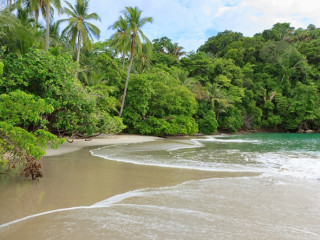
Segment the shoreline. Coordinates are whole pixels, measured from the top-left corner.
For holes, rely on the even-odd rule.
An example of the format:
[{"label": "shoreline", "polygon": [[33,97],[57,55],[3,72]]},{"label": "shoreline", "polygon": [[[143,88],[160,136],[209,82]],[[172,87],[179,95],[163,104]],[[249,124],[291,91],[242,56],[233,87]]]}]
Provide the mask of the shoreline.
[{"label": "shoreline", "polygon": [[89,140],[81,139],[75,139],[71,142],[66,141],[63,145],[59,145],[57,149],[52,149],[49,145],[44,156],[45,157],[47,157],[56,156],[68,153],[74,152],[86,147],[91,147],[107,145],[120,144],[125,144],[138,143],[154,141],[161,139],[160,137],[149,136],[137,135],[130,135],[124,134],[126,135],[102,135],[98,137],[93,138]]},{"label": "shoreline", "polygon": [[[58,209],[71,208],[77,206],[88,206],[112,197],[132,191],[148,188],[158,188],[172,186],[189,181],[213,178],[223,178],[252,177],[260,175],[260,173],[248,172],[210,171],[193,169],[175,168],[170,168],[158,166],[140,165],[132,163],[113,161],[108,161],[100,157],[94,156],[89,151],[95,147],[111,144],[128,144],[155,141],[164,139],[158,137],[129,135],[115,135],[113,136],[105,136],[87,141],[83,139],[77,139],[72,143],[67,142],[56,150],[50,149],[41,162],[44,177],[38,181],[33,181],[26,179],[22,176],[10,181],[6,184],[0,185],[0,189],[7,198],[0,198],[0,206],[11,214],[5,214],[0,217],[0,225],[22,218],[32,215]],[[15,194],[22,189],[23,193],[19,197]],[[15,204],[12,204],[12,199],[14,199]]]}]

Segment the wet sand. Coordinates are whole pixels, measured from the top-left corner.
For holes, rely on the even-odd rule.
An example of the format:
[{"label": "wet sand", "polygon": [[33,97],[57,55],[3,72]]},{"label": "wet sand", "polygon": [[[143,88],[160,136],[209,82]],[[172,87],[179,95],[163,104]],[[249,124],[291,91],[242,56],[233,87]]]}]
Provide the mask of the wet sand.
[{"label": "wet sand", "polygon": [[[308,184],[289,178],[282,179],[261,176],[257,173],[235,172],[215,172],[148,166],[112,161],[92,156],[88,150],[98,148],[93,141],[90,147],[82,148],[76,145],[66,145],[64,151],[58,150],[55,156],[47,156],[42,160],[44,177],[38,181],[31,181],[19,176],[13,181],[0,179],[0,239],[197,239],[292,239],[319,239],[320,232],[317,228],[319,220],[319,200],[318,181]],[[6,223],[32,215],[54,210],[59,210],[6,225]],[[113,203],[103,201],[114,196],[118,199]],[[118,141],[130,143],[130,137]],[[113,139],[112,145],[118,140]]]},{"label": "wet sand", "polygon": [[[152,188],[175,185],[186,181],[210,178],[231,177],[257,175],[253,173],[221,172],[215,172],[146,166],[112,161],[92,156],[88,150],[96,148],[102,143],[110,143],[110,138],[90,142],[78,141],[72,144],[68,143],[47,155],[57,155],[55,156],[46,156],[41,160],[44,177],[35,181],[18,176],[13,180],[7,179],[5,183],[0,177],[0,208],[1,212],[0,217],[0,225],[11,221],[25,217],[30,215],[62,208],[67,208],[79,206],[89,206],[95,203],[116,195],[143,188]],[[158,139],[154,137],[120,136],[111,139],[112,144],[120,143],[153,141]],[[88,142],[92,147],[80,148]]]}]

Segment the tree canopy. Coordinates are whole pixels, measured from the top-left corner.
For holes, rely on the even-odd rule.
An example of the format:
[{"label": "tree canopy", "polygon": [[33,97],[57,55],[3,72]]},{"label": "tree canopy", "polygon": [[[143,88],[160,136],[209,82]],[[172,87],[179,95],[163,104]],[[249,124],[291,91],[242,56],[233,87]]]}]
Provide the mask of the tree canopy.
[{"label": "tree canopy", "polygon": [[[296,29],[288,23],[277,23],[273,27],[251,37],[245,37],[241,32],[225,31],[211,37],[195,52],[184,53],[183,47],[166,36],[158,37],[151,42],[142,30],[145,25],[152,22],[152,17],[143,17],[142,10],[136,7],[126,7],[118,19],[111,26],[114,32],[110,39],[94,42],[93,37],[99,37],[100,30],[90,20],[100,20],[96,13],[88,13],[90,1],[86,0],[77,0],[74,6],[69,1],[64,11],[69,18],[55,22],[50,18],[51,27],[39,25],[38,15],[43,10],[44,16],[48,17],[48,6],[55,8],[57,1],[31,1],[11,5],[0,13],[0,173],[19,166],[23,174],[34,179],[41,176],[40,165],[36,160],[43,156],[49,141],[54,148],[65,141],[62,137],[77,138],[88,138],[101,133],[117,133],[122,132],[161,136],[172,135],[212,134],[216,132],[257,131],[286,131],[293,132],[311,130],[320,131],[320,108],[319,101],[320,79],[320,29],[311,24],[305,29]],[[59,30],[59,22],[69,23],[61,33]],[[48,30],[50,38],[48,47]]]}]

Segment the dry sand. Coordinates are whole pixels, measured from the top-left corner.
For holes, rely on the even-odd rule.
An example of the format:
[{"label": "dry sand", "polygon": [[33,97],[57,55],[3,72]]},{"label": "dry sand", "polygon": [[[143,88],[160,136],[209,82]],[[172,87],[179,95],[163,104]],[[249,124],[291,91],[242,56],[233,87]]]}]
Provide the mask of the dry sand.
[{"label": "dry sand", "polygon": [[59,146],[58,149],[53,149],[49,147],[46,150],[46,155],[44,156],[55,156],[80,150],[81,148],[88,147],[99,146],[113,144],[139,143],[143,142],[147,142],[157,140],[162,138],[150,136],[132,135],[100,135],[100,136],[93,138],[89,140],[81,139],[74,139],[71,143],[67,141],[62,145]]}]

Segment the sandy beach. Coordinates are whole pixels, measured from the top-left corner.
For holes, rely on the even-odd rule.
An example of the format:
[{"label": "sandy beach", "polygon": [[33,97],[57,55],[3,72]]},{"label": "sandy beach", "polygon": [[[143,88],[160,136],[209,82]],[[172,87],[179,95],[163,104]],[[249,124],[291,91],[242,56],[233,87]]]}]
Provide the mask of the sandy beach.
[{"label": "sandy beach", "polygon": [[[221,177],[245,176],[249,173],[218,172],[159,167],[139,165],[121,162],[111,161],[98,157],[92,156],[90,150],[102,146],[118,144],[141,143],[161,140],[161,138],[149,136],[127,135],[114,135],[95,138],[89,141],[81,139],[75,139],[72,143],[66,142],[64,145],[60,145],[58,149],[48,149],[47,154],[41,161],[42,165],[42,170],[44,177],[36,181],[32,181],[23,177],[16,179],[7,185],[0,185],[0,191],[8,197],[0,199],[0,205],[9,214],[0,214],[0,224],[1,224],[30,215],[56,209],[78,206],[88,206],[97,202],[116,195],[139,189],[170,186],[191,180]],[[21,191],[18,197],[17,191]]]},{"label": "sandy beach", "polygon": [[161,139],[162,138],[150,136],[134,135],[106,135],[104,134],[97,137],[90,139],[87,140],[83,139],[74,139],[70,142],[66,141],[64,144],[59,146],[58,149],[54,149],[50,148],[50,145],[46,151],[46,155],[44,156],[54,156],[63,154],[73,152],[85,147],[90,147],[106,145],[115,144],[121,144],[136,143],[153,141]]},{"label": "sandy beach", "polygon": [[[0,239],[149,239],[244,239],[248,240],[259,239],[278,239],[291,240],[308,239],[312,240],[319,239],[318,222],[319,191],[317,191],[318,182],[305,182],[292,178],[281,178],[270,176],[264,176],[256,172],[234,171],[209,171],[172,167],[164,167],[130,163],[93,156],[90,151],[105,146],[113,151],[118,148],[131,159],[137,149],[144,149],[143,154],[150,160],[158,154],[169,154],[162,146],[174,146],[180,141],[188,142],[188,138],[165,139],[154,137],[130,135],[120,135],[118,136],[103,136],[90,141],[76,140],[72,143],[67,142],[56,150],[49,150],[46,156],[41,160],[44,177],[36,181],[22,177],[0,179]],[[174,161],[173,155],[165,155],[169,161]],[[196,149],[189,149],[197,154],[202,154]],[[147,149],[159,149],[152,153]]]}]

